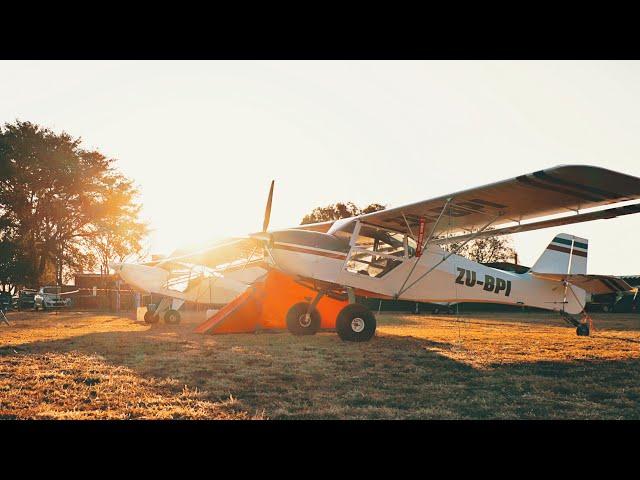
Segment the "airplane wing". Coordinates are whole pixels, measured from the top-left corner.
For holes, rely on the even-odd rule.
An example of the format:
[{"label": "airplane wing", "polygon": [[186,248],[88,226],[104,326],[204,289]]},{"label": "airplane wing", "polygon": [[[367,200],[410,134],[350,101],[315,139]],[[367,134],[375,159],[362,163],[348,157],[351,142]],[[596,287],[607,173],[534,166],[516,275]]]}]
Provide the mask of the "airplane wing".
[{"label": "airplane wing", "polygon": [[627,282],[618,277],[605,275],[575,274],[563,274],[541,273],[531,272],[534,277],[558,281],[566,281],[584,290],[593,294],[600,294],[624,292],[637,290],[630,286]]},{"label": "airplane wing", "polygon": [[432,242],[439,245],[464,241],[472,237],[475,239],[505,235],[553,227],[602,219],[609,219],[636,213],[640,213],[640,204],[633,204],[620,207],[615,207],[582,214],[578,214],[540,221],[514,225],[497,229],[488,229],[483,232],[458,235],[436,239]]},{"label": "airplane wing", "polygon": [[[437,222],[433,238],[446,234],[466,234],[483,227],[490,222],[491,227],[496,227],[551,215],[574,212],[564,218],[573,218],[582,210],[640,198],[640,178],[598,167],[577,165],[566,165],[538,171],[506,180],[415,203],[363,215],[358,217],[365,224],[411,234],[415,238],[419,229],[420,217],[425,217],[425,231],[429,232]],[[552,225],[540,225],[535,228],[545,228]],[[579,221],[588,221],[583,217]]]},{"label": "airplane wing", "polygon": [[170,257],[163,259],[156,264],[156,266],[169,269],[173,266],[178,265],[190,264],[201,265],[211,268],[215,268],[223,264],[251,256],[251,252],[260,245],[255,239],[248,237],[239,237],[224,240],[194,251],[180,250],[175,251]]}]

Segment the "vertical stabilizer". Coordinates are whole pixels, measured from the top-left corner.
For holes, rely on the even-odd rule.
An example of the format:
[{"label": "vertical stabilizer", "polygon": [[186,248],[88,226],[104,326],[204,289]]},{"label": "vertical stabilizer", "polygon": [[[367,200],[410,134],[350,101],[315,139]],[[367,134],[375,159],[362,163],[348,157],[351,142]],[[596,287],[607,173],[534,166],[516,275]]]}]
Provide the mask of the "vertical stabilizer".
[{"label": "vertical stabilizer", "polygon": [[533,272],[542,273],[575,274],[586,274],[587,266],[588,240],[567,234],[558,234],[550,243],[531,269]]}]

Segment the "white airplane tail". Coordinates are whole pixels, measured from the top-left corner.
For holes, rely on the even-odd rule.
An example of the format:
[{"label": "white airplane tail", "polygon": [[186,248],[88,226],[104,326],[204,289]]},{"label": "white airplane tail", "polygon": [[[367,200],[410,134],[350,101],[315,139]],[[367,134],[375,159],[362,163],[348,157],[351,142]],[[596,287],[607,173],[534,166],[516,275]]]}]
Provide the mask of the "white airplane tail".
[{"label": "white airplane tail", "polygon": [[550,243],[531,269],[532,273],[555,274],[571,275],[576,274],[586,274],[587,266],[588,240],[567,234],[558,234]]},{"label": "white airplane tail", "polygon": [[[565,281],[582,290],[593,294],[614,293],[638,291],[621,278],[610,275],[586,275],[587,264],[588,240],[566,234],[560,234],[555,237],[532,268],[531,272],[534,277],[561,282]],[[581,298],[582,294],[574,292],[573,298]],[[583,299],[579,302],[584,303]]]}]

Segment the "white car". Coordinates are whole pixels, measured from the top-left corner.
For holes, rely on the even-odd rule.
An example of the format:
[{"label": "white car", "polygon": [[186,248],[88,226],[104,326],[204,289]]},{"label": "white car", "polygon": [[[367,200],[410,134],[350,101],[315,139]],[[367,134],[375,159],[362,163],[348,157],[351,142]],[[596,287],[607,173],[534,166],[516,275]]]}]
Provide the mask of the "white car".
[{"label": "white car", "polygon": [[40,288],[38,292],[34,297],[34,309],[39,310],[56,309],[66,307],[68,303],[61,297],[61,288],[56,286],[46,286]]}]

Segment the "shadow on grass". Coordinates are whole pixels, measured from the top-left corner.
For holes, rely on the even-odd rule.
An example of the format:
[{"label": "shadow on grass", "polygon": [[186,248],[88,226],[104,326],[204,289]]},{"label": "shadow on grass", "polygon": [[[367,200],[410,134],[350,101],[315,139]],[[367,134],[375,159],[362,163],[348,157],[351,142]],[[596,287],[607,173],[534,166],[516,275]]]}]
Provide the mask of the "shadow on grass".
[{"label": "shadow on grass", "polygon": [[447,357],[433,350],[452,348],[452,344],[419,338],[384,335],[362,344],[343,343],[335,334],[322,334],[311,337],[294,337],[288,334],[273,334],[201,336],[192,333],[193,325],[174,327],[156,325],[145,331],[93,333],[58,340],[30,342],[14,347],[6,346],[0,350],[0,356],[71,352],[101,356],[111,365],[128,367],[141,377],[172,378],[180,386],[196,387],[203,392],[207,400],[219,402],[233,395],[248,412],[264,411],[268,418],[626,418],[640,418],[640,360],[610,361],[547,361],[501,365],[482,370]]}]

